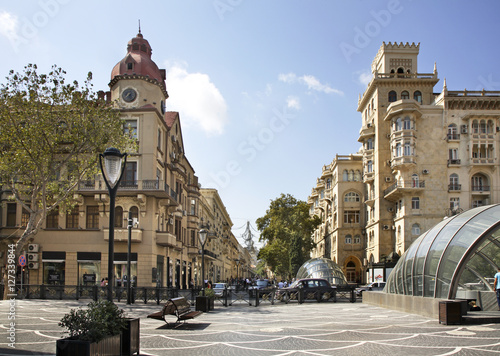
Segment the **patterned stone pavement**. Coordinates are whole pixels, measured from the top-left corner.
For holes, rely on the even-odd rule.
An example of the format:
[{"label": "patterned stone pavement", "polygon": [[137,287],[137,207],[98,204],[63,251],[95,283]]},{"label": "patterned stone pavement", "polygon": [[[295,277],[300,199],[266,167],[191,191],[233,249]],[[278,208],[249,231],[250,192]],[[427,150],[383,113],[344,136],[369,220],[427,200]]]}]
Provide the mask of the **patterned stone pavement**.
[{"label": "patterned stone pavement", "polygon": [[[161,321],[145,318],[149,314],[162,308],[152,303],[128,306],[123,303],[117,304],[126,311],[128,317],[141,317],[141,355],[239,355],[389,355],[500,355],[500,324],[446,326],[433,319],[358,303],[318,303],[263,305],[256,307],[242,305],[229,307],[217,305],[216,309],[184,324],[172,327]],[[0,301],[0,355],[55,355],[55,340],[62,336],[62,329],[56,324],[69,309],[86,305],[89,301],[18,300],[13,308],[15,313],[15,348],[9,347],[9,312],[12,308],[7,301]]]}]

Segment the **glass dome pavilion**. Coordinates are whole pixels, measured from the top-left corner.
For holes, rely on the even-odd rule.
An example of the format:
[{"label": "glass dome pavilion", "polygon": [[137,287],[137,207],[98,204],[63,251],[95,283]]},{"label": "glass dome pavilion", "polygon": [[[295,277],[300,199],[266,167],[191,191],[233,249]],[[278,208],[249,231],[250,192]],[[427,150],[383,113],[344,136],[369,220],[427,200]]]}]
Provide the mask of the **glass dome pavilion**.
[{"label": "glass dome pavilion", "polygon": [[297,279],[308,278],[320,278],[328,280],[332,285],[338,285],[347,284],[347,281],[343,272],[341,268],[335,263],[332,260],[324,258],[313,258],[304,263],[299,269],[296,276]]},{"label": "glass dome pavilion", "polygon": [[419,237],[401,257],[388,278],[384,292],[388,293],[447,299],[463,298],[469,290],[478,290],[488,292],[494,291],[492,278],[500,265],[500,204],[474,208],[442,221]]}]

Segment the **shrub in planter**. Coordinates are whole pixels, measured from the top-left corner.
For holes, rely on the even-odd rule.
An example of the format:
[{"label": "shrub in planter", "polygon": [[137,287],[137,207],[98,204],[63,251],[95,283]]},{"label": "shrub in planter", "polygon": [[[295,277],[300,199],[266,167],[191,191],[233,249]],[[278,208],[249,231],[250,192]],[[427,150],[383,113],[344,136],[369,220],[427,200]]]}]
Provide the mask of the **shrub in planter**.
[{"label": "shrub in planter", "polygon": [[73,350],[81,350],[85,349],[92,350],[83,354],[88,355],[104,355],[102,354],[119,355],[121,352],[121,332],[126,326],[126,322],[124,311],[120,309],[112,302],[99,300],[100,301],[88,303],[88,309],[73,309],[61,319],[58,325],[65,328],[69,338],[58,340],[56,345],[57,355],[71,355],[73,356],[82,354]]}]

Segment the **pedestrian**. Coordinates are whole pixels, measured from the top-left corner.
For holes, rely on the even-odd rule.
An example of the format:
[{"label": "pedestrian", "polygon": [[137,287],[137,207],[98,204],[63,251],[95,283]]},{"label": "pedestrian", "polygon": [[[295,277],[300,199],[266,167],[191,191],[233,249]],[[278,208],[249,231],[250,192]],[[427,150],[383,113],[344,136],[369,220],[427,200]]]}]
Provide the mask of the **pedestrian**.
[{"label": "pedestrian", "polygon": [[495,274],[494,279],[494,284],[496,293],[498,308],[499,312],[500,310],[500,267],[498,267],[498,272]]}]

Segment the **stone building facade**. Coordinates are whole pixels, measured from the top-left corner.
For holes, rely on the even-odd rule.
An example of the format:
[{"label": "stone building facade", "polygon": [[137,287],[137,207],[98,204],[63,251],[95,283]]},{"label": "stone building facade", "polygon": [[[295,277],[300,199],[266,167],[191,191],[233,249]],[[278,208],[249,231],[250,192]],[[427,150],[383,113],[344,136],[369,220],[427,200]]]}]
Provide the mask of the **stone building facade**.
[{"label": "stone building facade", "polygon": [[[361,114],[362,120],[358,141],[362,143],[362,178],[365,192],[363,234],[365,245],[363,258],[365,273],[363,280],[385,279],[393,263],[419,235],[446,217],[474,207],[499,202],[500,182],[499,170],[500,110],[500,92],[486,91],[449,91],[445,79],[440,94],[433,91],[439,80],[436,65],[432,71],[419,73],[417,63],[420,44],[383,43],[372,63],[372,79],[358,102],[358,110]],[[337,261],[346,270],[346,259]]]},{"label": "stone building facade", "polygon": [[[231,232],[232,222],[217,192],[201,189],[198,178],[185,153],[179,113],[166,111],[167,91],[164,69],[159,69],[151,58],[152,52],[150,45],[140,32],[128,42],[126,56],[111,70],[110,92],[99,94],[115,104],[124,122],[124,131],[137,140],[137,148],[129,148],[124,174],[117,193],[114,227],[114,270],[116,283],[132,278],[138,286],[170,286],[187,289],[192,283],[201,286],[201,263],[199,231],[202,226],[209,228],[211,239],[205,246],[205,271],[212,271],[213,282],[236,274],[238,268],[235,261],[240,254],[241,247]],[[109,233],[109,195],[101,174],[91,180],[82,182],[73,196],[77,204],[71,212],[62,208],[50,214],[45,223],[28,248],[28,267],[24,283],[72,285],[97,283],[107,276]],[[21,234],[27,218],[19,205],[8,199],[10,192],[2,190],[0,235],[14,239]],[[128,239],[127,218],[130,211],[135,223],[131,231],[132,251],[131,277],[126,275],[127,243]]]}]

